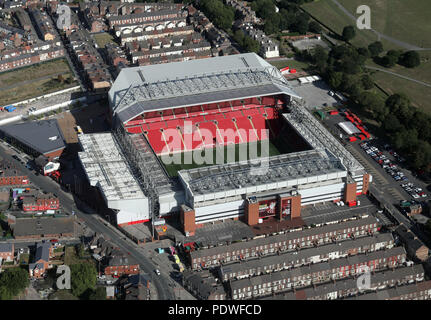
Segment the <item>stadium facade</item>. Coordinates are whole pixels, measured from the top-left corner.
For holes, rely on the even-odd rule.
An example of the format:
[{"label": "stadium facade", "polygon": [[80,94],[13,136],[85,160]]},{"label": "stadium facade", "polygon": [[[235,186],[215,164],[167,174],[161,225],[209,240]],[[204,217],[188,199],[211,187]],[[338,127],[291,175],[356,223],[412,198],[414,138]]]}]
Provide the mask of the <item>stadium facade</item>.
[{"label": "stadium facade", "polygon": [[[357,195],[366,193],[372,178],[359,163],[305,108],[304,103],[277,69],[253,53],[123,69],[109,92],[109,99],[114,130],[112,134],[81,135],[80,142],[84,151],[79,154],[91,184],[98,187],[105,198],[109,208],[116,210],[118,224],[133,224],[174,214],[179,214],[186,235],[193,235],[197,227],[208,222],[227,219],[242,219],[251,226],[269,217],[290,220],[301,217],[301,207],[321,202],[342,200],[347,203],[355,203]],[[251,160],[215,164],[179,170],[176,177],[169,176],[162,157],[199,150],[212,150],[229,146],[264,142],[271,139],[282,139],[282,145],[291,145],[291,150],[285,153]]]}]

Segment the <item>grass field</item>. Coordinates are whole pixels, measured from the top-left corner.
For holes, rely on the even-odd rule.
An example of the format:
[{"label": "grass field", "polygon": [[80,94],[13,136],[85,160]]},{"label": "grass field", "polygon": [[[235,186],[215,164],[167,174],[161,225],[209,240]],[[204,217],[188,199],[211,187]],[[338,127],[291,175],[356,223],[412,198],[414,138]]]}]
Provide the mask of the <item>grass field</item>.
[{"label": "grass field", "polygon": [[[50,93],[79,85],[74,79],[70,84],[65,83],[56,82],[56,78],[49,78],[51,79],[36,80],[20,85],[14,86],[13,88],[4,90],[0,90],[0,105],[5,105],[21,101]],[[63,75],[65,79],[73,77],[73,73],[67,73]]]},{"label": "grass field", "polygon": [[[354,15],[358,6],[364,4],[370,6],[372,28],[386,35],[417,46],[431,48],[431,24],[428,19],[431,8],[431,1],[425,0],[406,1],[402,0],[338,0],[342,5]],[[373,72],[373,77],[377,84],[390,94],[402,92],[408,95],[414,105],[431,114],[431,107],[429,102],[431,97],[431,91],[429,87],[382,72]],[[321,0],[303,5],[304,9],[340,35],[343,27],[354,22],[330,0]],[[421,65],[413,69],[406,68],[398,65],[388,70],[370,60],[366,62],[367,65],[380,68],[421,81],[431,84],[431,51],[420,51],[421,59]],[[372,31],[357,30],[357,35],[351,43],[356,46],[365,46],[378,39]],[[384,50],[395,49],[403,49],[391,42],[382,39]]]},{"label": "grass field", "polygon": [[95,34],[93,37],[97,44],[100,48],[105,48],[105,45],[109,43],[115,43],[114,40],[113,36],[108,33],[98,33],[100,34]]},{"label": "grass field", "polygon": [[[346,15],[330,0],[320,0],[314,2],[308,3],[303,5],[302,8],[329,28],[339,35],[341,35],[344,27],[348,25],[354,25],[354,21]],[[377,37],[374,32],[367,30],[356,30],[356,37],[352,41],[353,44],[357,46],[366,46],[372,42],[377,41]],[[346,1],[340,1],[344,6]],[[384,45],[386,45],[385,41],[382,41]]]},{"label": "grass field", "polygon": [[356,12],[356,8],[360,5],[368,5],[371,10],[371,24],[372,28],[386,35],[417,46],[427,48],[431,48],[431,24],[429,20],[431,11],[431,1],[427,0],[416,0],[412,1],[404,0],[341,0],[340,3],[353,14]]},{"label": "grass field", "polygon": [[25,67],[10,71],[0,73],[0,88],[9,86],[14,85],[18,83],[56,74],[62,72],[66,73],[71,71],[67,62],[65,59],[57,59]]},{"label": "grass field", "polygon": [[[5,105],[57,91],[78,85],[78,83],[74,80],[74,76],[66,60],[64,59],[58,59],[2,73],[0,73],[0,105]],[[64,80],[70,79],[70,83],[56,81],[58,77],[61,74]]]},{"label": "grass field", "polygon": [[307,71],[309,68],[310,67],[308,63],[303,62],[296,60],[289,60],[285,59],[287,60],[273,61],[268,61],[269,63],[279,69],[281,69],[287,66],[288,66],[292,69],[296,69],[298,71]]},{"label": "grass field", "polygon": [[[183,153],[179,155],[181,162],[180,164],[166,164],[164,161],[163,156],[159,158],[164,165],[167,172],[171,177],[177,176],[179,171],[185,169],[190,169],[198,167],[210,166],[210,165],[241,161],[242,160],[250,160],[256,158],[256,154],[254,154],[253,150],[257,150],[257,158],[262,157],[262,150],[261,141],[254,142],[243,144],[239,144],[228,146],[218,147],[210,149],[203,149],[206,151],[192,151]],[[273,156],[288,152],[288,150],[284,150],[277,141],[269,141],[269,156]],[[203,164],[199,164],[194,161],[195,158],[202,159],[209,159]],[[232,147],[235,151],[235,155],[233,160],[233,156]],[[192,159],[187,162],[193,162],[187,164],[185,163],[187,159]],[[246,155],[240,152],[246,151]],[[229,157],[228,154],[228,149],[229,151]],[[217,159],[222,159],[222,161]]]}]

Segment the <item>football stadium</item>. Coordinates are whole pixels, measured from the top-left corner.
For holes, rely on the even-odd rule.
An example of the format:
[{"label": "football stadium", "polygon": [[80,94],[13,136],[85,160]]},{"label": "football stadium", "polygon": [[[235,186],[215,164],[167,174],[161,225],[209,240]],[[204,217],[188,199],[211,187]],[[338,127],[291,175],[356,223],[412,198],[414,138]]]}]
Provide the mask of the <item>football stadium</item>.
[{"label": "football stadium", "polygon": [[270,217],[282,220],[293,220],[301,216],[301,208],[315,203],[341,200],[348,204],[355,204],[357,195],[366,193],[372,178],[361,165],[322,125],[305,107],[303,99],[295,93],[280,71],[254,53],[242,54],[147,66],[126,68],[121,71],[109,92],[113,129],[112,133],[84,134],[79,137],[82,151],[78,154],[91,185],[97,187],[105,199],[107,206],[116,212],[118,225],[136,224],[178,214],[185,234],[193,235],[196,229],[206,223],[226,219],[239,219],[250,225],[255,225]]}]

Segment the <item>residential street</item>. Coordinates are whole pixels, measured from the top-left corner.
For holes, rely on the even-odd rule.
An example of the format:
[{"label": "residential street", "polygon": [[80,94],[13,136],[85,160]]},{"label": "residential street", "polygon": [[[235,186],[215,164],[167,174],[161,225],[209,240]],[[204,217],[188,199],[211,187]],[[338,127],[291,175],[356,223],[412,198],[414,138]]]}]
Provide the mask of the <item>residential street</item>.
[{"label": "residential street", "polygon": [[135,243],[128,239],[119,231],[112,226],[102,220],[92,209],[88,208],[85,204],[79,203],[77,209],[72,195],[61,190],[60,186],[50,178],[41,175],[36,176],[23,165],[11,157],[10,151],[6,152],[6,148],[4,144],[0,142],[0,157],[16,164],[17,168],[28,175],[33,184],[48,192],[56,194],[59,199],[64,211],[70,213],[74,210],[78,218],[82,219],[87,225],[90,228],[94,231],[102,234],[121,249],[129,254],[139,262],[142,271],[149,274],[152,282],[156,288],[159,299],[164,300],[174,300],[174,294],[168,283],[174,281],[168,277],[170,276],[163,273],[159,276],[155,275],[154,270],[159,267],[154,264],[142,253],[142,249],[138,247]]}]

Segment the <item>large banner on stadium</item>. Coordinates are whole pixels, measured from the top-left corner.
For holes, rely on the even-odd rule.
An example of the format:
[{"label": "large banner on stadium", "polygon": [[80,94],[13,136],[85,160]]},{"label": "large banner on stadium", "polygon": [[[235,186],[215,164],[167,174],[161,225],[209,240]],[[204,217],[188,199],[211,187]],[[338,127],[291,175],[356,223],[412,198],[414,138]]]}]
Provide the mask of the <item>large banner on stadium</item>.
[{"label": "large banner on stadium", "polygon": [[291,199],[283,199],[281,203],[281,206],[282,216],[287,216],[291,214]]},{"label": "large banner on stadium", "polygon": [[273,199],[275,200],[268,200],[260,201],[259,204],[259,217],[262,217],[273,216],[276,214],[277,200]]}]

